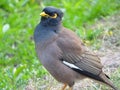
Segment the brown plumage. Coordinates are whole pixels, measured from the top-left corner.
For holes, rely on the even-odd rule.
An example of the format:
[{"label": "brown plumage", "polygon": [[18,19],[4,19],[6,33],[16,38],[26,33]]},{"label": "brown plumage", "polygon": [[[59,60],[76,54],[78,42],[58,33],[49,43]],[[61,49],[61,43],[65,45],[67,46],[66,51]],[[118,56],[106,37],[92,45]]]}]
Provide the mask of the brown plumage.
[{"label": "brown plumage", "polygon": [[115,90],[117,90],[117,89],[112,83],[109,78],[102,70],[103,67],[100,61],[100,58],[92,52],[86,48],[86,46],[82,43],[80,39],[74,32],[63,27],[61,23],[62,18],[63,14],[59,9],[52,7],[45,7],[47,8],[43,9],[43,13],[39,15],[41,15],[42,16],[41,21],[37,26],[34,33],[34,37],[36,49],[38,57],[41,61],[41,62],[44,66],[56,80],[65,84],[62,90],[65,90],[66,86],[69,85],[69,90],[72,90],[72,88],[76,80],[81,80],[87,78],[89,78],[99,82],[101,82],[109,86]]}]

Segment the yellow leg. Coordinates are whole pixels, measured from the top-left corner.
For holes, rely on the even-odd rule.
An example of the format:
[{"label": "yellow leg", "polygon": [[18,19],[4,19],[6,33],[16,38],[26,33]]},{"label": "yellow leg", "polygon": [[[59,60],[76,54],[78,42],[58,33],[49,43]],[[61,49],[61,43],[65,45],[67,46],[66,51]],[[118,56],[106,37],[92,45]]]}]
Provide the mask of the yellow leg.
[{"label": "yellow leg", "polygon": [[73,87],[69,87],[69,89],[67,90],[73,90]]},{"label": "yellow leg", "polygon": [[66,86],[67,88],[67,83],[66,85],[65,83],[61,90],[65,90]]}]

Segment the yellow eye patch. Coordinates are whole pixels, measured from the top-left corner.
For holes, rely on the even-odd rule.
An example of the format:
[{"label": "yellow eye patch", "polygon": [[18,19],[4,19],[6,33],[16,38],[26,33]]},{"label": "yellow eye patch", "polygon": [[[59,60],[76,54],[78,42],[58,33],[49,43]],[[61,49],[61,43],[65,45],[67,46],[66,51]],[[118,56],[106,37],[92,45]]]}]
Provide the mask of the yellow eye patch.
[{"label": "yellow eye patch", "polygon": [[57,14],[55,12],[54,16],[51,16],[47,14],[44,12],[40,13],[40,16],[45,17],[56,18],[57,18]]}]

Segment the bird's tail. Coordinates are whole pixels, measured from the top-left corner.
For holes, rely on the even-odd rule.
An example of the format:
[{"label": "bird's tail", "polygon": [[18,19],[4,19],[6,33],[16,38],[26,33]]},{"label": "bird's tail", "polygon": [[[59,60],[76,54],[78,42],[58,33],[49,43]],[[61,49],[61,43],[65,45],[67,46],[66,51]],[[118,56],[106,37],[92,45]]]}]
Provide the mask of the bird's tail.
[{"label": "bird's tail", "polygon": [[118,90],[118,88],[116,88],[113,84],[109,79],[110,79],[106,74],[102,73],[98,76],[104,81],[102,82],[109,86],[115,90]]}]

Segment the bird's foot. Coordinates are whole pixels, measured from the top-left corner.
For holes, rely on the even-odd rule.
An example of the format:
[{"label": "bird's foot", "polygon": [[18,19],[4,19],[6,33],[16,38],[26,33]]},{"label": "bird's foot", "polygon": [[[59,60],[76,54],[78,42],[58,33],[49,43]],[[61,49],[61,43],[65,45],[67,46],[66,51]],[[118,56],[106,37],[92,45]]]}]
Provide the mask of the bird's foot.
[{"label": "bird's foot", "polygon": [[61,90],[65,90],[67,86],[67,84],[64,84],[64,85]]}]

